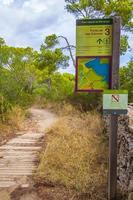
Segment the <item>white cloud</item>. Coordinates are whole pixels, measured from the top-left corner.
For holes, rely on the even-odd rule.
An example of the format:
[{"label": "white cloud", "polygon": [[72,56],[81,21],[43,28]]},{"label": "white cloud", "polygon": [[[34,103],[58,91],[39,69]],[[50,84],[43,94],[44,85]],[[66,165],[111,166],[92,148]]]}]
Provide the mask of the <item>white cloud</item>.
[{"label": "white cloud", "polygon": [[3,5],[7,5],[8,6],[14,2],[14,0],[0,0],[0,1]]},{"label": "white cloud", "polygon": [[43,2],[45,1],[32,0],[28,0],[24,2],[23,6],[24,10],[25,8],[28,9],[33,10],[31,11],[38,12],[39,13],[48,9],[49,8],[45,5],[47,4]]},{"label": "white cloud", "polygon": [[[11,5],[5,5],[1,4],[0,7],[0,36],[5,38],[5,39],[9,45],[26,46],[31,45],[35,48],[39,48],[40,43],[41,43],[44,38],[44,36],[48,35],[52,33],[62,34],[67,36],[71,38],[71,42],[73,39],[72,40],[74,34],[72,30],[74,29],[73,25],[73,17],[72,17],[64,11],[64,0],[14,0],[14,3]],[[3,2],[5,0],[0,0],[1,1]],[[9,0],[12,1],[13,3],[13,0]]]},{"label": "white cloud", "polygon": [[[64,8],[65,5],[64,0],[0,0],[0,37],[3,37],[7,42],[7,44],[15,46],[30,46],[36,49],[39,49],[40,45],[43,41],[44,37],[50,34],[55,33],[58,35],[63,35],[67,37],[71,44],[75,44],[75,18],[71,15],[66,12]],[[122,57],[122,63],[129,59],[129,55],[128,53],[126,57]],[[133,46],[132,39],[130,35],[130,41]],[[70,69],[70,72],[72,68],[73,69],[71,64]],[[63,46],[65,44],[62,42]]]}]

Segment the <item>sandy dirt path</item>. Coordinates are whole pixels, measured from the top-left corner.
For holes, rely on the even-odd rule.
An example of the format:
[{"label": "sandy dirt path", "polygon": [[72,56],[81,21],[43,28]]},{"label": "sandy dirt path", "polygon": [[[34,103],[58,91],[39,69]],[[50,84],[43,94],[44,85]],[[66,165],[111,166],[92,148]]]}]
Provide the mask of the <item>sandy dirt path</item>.
[{"label": "sandy dirt path", "polygon": [[9,190],[10,190],[17,187],[21,187],[23,188],[28,187],[29,181],[28,183],[29,177],[33,174],[37,167],[37,164],[38,154],[41,149],[42,145],[42,142],[44,138],[46,129],[50,127],[56,120],[56,116],[52,113],[51,113],[47,110],[40,109],[34,108],[29,109],[30,114],[30,118],[26,121],[26,125],[24,131],[18,132],[16,137],[10,140],[4,145],[0,146],[0,200],[8,200],[8,198],[1,195],[5,195],[5,193],[3,193],[4,189]]}]

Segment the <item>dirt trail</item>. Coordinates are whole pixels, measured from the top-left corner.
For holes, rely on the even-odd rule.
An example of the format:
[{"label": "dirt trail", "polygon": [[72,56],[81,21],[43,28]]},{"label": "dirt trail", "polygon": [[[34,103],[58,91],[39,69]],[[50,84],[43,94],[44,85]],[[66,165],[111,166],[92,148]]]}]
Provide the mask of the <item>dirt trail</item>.
[{"label": "dirt trail", "polygon": [[[31,108],[29,111],[31,115],[31,116],[28,121],[27,119],[25,130],[17,133],[18,136],[17,136],[9,141],[4,145],[0,147],[0,200],[4,200],[4,197],[2,197],[4,189],[6,189],[10,190],[19,186],[23,188],[28,187],[29,183],[29,177],[33,174],[37,167],[37,163],[38,153],[41,148],[43,139],[45,134],[45,130],[49,127],[54,123],[56,119],[55,115],[46,110],[41,109]],[[34,199],[36,198],[32,198],[30,199]]]}]

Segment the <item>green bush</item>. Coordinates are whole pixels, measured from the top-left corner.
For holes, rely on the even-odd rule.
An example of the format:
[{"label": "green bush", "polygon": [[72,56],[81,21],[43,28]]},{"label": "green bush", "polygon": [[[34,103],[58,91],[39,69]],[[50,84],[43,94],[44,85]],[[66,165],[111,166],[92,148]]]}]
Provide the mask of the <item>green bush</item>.
[{"label": "green bush", "polygon": [[128,90],[129,94],[129,102],[133,102],[133,61],[131,60],[125,68],[125,66],[121,68],[120,69],[120,88],[126,90]]},{"label": "green bush", "polygon": [[73,105],[79,108],[84,111],[93,110],[93,109],[100,110],[101,110],[102,106],[102,97],[101,93],[75,93],[69,98],[69,102]]}]

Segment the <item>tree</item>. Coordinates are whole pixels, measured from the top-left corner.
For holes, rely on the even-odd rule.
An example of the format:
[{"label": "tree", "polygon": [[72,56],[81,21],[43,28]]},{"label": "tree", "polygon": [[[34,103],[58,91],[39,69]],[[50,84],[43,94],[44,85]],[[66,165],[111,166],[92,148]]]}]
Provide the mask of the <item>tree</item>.
[{"label": "tree", "polygon": [[61,48],[54,48],[59,42],[57,37],[54,33],[53,35],[47,36],[45,39],[43,44],[41,45],[40,52],[37,57],[36,61],[36,65],[37,63],[39,69],[42,70],[47,68],[47,69],[49,73],[50,74],[58,70],[59,67],[67,67],[68,65],[68,63],[69,57],[63,54],[63,52]]},{"label": "tree", "polygon": [[58,36],[54,34],[47,36],[45,40],[45,44],[44,44],[40,47],[43,48],[45,47],[47,49],[53,49],[55,46],[60,45],[60,39],[63,39],[65,41],[66,45],[66,46],[59,48],[63,51],[64,50],[68,50],[70,54],[71,59],[73,63],[73,66],[75,66],[75,61],[73,56],[72,49],[75,49],[75,46],[71,45],[70,44],[68,40],[65,36],[59,35]]},{"label": "tree", "polygon": [[66,8],[68,12],[73,14],[77,17],[76,18],[80,17],[83,18],[94,18],[96,15],[99,16],[102,14],[101,10],[104,4],[104,0],[98,0],[100,1],[94,0],[95,1],[87,0],[65,0],[66,4]]},{"label": "tree", "polygon": [[[62,74],[58,72],[52,73],[54,74],[49,75],[49,79],[46,79],[34,89],[34,94],[35,92],[36,96],[45,97],[47,100],[52,101],[59,101],[66,100],[73,95],[74,81],[74,75],[66,73]],[[50,88],[47,81],[50,80]]]},{"label": "tree", "polygon": [[36,77],[36,71],[34,63],[36,52],[31,48],[24,48],[10,47],[5,44],[0,46],[0,75],[1,73],[0,80],[0,93],[10,102],[14,104],[15,103],[22,103],[22,104],[29,101],[29,98],[32,92],[33,87]]},{"label": "tree", "polygon": [[75,47],[74,45],[70,45],[70,44],[68,40],[65,36],[63,36],[61,35],[56,38],[60,39],[60,38],[64,40],[65,40],[67,46],[63,47],[62,46],[62,50],[68,50],[70,54],[71,59],[73,63],[74,68],[75,66],[75,60],[73,56],[72,50],[76,48]]},{"label": "tree", "polygon": [[67,11],[75,15],[76,17],[89,18],[108,17],[117,15],[121,16],[122,20],[122,25],[125,27],[133,28],[133,24],[132,20],[133,14],[133,1],[129,0],[65,0],[66,4],[66,7]]},{"label": "tree", "polygon": [[3,46],[7,45],[6,44],[4,39],[0,37],[0,47]]},{"label": "tree", "polygon": [[125,54],[130,47],[128,41],[128,36],[126,35],[125,35],[121,36],[120,50],[120,54],[123,55]]}]

